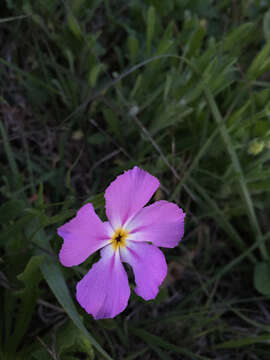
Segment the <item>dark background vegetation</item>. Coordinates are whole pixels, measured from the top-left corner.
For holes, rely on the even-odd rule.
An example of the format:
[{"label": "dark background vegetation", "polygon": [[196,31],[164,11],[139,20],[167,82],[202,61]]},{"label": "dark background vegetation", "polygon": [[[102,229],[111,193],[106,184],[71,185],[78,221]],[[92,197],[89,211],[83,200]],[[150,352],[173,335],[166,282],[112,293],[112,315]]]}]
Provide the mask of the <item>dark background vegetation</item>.
[{"label": "dark background vegetation", "polygon": [[[0,6],[0,162],[1,172],[0,195],[0,358],[4,360],[91,359],[166,359],[238,359],[270,359],[269,341],[270,337],[269,189],[270,109],[270,21],[269,2],[261,0],[169,0],[117,0],[113,1],[89,0],[2,0]],[[155,301],[145,302],[133,293],[127,309],[114,320],[95,321],[82,310],[74,300],[76,283],[97,258],[92,257],[83,265],[70,269],[60,266],[57,256],[62,242],[55,229],[69,219],[84,202],[91,201],[102,218],[104,214],[103,192],[115,176],[135,165],[140,166],[159,178],[162,185],[155,198],[177,202],[187,213],[184,239],[177,248],[165,252],[168,264],[168,275]]]}]

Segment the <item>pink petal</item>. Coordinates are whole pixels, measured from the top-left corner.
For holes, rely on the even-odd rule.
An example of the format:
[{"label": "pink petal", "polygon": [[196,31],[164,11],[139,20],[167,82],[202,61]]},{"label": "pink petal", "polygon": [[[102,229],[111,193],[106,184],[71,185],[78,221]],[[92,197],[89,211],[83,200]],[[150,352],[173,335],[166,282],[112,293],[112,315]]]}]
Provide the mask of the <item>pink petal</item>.
[{"label": "pink petal", "polygon": [[122,226],[132,217],[149,201],[156,190],[159,186],[159,180],[147,172],[135,166],[134,168],[117,177],[109,186],[106,190],[105,194],[106,204],[106,213],[108,218],[114,229]]},{"label": "pink petal", "polygon": [[126,308],[130,294],[130,290],[127,275],[120,260],[119,253],[112,250],[112,246],[108,244],[101,252],[101,258],[98,262],[94,264],[90,270],[77,285],[77,292],[76,297],[81,306],[85,309],[87,313],[92,314],[95,319],[112,318],[119,314]]},{"label": "pink petal", "polygon": [[108,223],[103,223],[96,214],[92,204],[88,203],[79,210],[74,218],[62,226],[58,228],[58,235],[62,237],[64,241],[59,255],[61,263],[65,266],[71,266],[78,265],[81,263],[94,252],[103,247],[108,243],[113,231],[108,225]]},{"label": "pink petal", "polygon": [[182,209],[175,204],[162,200],[154,203],[142,209],[127,225],[127,227],[130,232],[129,239],[135,241],[152,242],[155,246],[172,248],[176,246],[184,235],[184,219],[185,215]]},{"label": "pink petal", "polygon": [[162,252],[156,246],[145,243],[139,242],[128,241],[127,247],[120,249],[121,260],[128,263],[132,266],[135,277],[136,286],[135,291],[137,294],[146,300],[149,300],[155,298],[158,292],[159,288],[158,288],[164,279],[166,275],[167,271],[167,266],[165,258]]}]

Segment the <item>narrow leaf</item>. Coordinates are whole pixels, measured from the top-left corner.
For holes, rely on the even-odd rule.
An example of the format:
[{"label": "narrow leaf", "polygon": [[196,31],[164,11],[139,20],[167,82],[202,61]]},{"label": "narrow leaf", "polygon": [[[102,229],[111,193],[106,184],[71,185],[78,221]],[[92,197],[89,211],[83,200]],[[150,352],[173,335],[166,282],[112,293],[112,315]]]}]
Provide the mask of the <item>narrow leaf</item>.
[{"label": "narrow leaf", "polygon": [[255,287],[259,293],[268,296],[270,295],[270,263],[269,261],[267,262],[261,262],[256,265],[254,273],[254,283]]},{"label": "narrow leaf", "polygon": [[147,29],[146,40],[146,44],[147,56],[150,56],[151,50],[152,39],[154,34],[155,22],[156,12],[155,14],[155,9],[152,5],[151,7],[149,7],[147,14]]},{"label": "narrow leaf", "polygon": [[[70,295],[64,278],[59,265],[55,258],[51,257],[53,256],[46,255],[45,258],[40,267],[42,273],[50,288],[54,294],[56,298],[68,315],[73,322],[77,327],[92,344],[96,348],[98,352],[103,355],[105,359],[112,360],[108,353],[104,350],[90,334],[82,322],[72,299]],[[40,224],[36,223],[30,231],[35,234],[33,239],[38,245],[44,247],[49,253],[53,253],[48,239],[43,231],[41,230],[35,233],[35,230],[39,228]]]}]

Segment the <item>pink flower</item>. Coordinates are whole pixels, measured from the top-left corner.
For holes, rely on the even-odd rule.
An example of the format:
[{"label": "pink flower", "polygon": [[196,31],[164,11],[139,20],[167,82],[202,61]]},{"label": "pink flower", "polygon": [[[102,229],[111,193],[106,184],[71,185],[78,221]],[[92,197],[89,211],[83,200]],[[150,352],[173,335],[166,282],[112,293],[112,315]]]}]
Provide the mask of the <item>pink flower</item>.
[{"label": "pink flower", "polygon": [[159,186],[159,180],[137,166],[116,178],[105,191],[107,222],[102,222],[95,212],[92,204],[88,203],[79,210],[74,218],[59,228],[58,233],[64,240],[59,256],[61,263],[65,266],[72,266],[79,265],[93,253],[101,248],[101,258],[78,283],[76,297],[81,306],[96,319],[107,318],[113,318],[126,308],[130,294],[128,278],[122,263],[126,262],[132,267],[135,277],[136,287],[134,291],[146,301],[155,298],[161,284],[167,273],[167,266],[165,258],[159,247],[173,248],[178,244],[184,234],[184,212],[175,204],[162,200],[145,207]]}]

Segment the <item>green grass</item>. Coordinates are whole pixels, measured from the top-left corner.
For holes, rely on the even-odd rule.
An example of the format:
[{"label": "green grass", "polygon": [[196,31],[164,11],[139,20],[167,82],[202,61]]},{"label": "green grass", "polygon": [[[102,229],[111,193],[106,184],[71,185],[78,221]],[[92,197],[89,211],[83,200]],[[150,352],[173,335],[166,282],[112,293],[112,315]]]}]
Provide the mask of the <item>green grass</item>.
[{"label": "green grass", "polygon": [[[1,360],[94,359],[269,359],[270,316],[269,209],[269,191],[270,125],[269,121],[270,17],[266,1],[260,1],[162,0],[132,1],[46,0],[6,0],[1,4],[0,33],[0,165],[1,169],[0,204],[0,356]],[[127,309],[115,319],[95,321],[80,308],[75,299],[75,285],[96,258],[92,257],[84,264],[74,268],[63,268],[57,259],[62,240],[56,234],[56,228],[69,219],[84,202],[91,201],[101,217],[105,219],[103,192],[116,175],[135,165],[140,166],[159,178],[161,186],[154,198],[177,202],[186,212],[185,237],[177,248],[164,250],[169,268],[169,276],[156,299],[147,303],[133,293]]]}]

